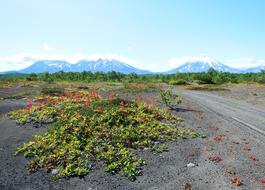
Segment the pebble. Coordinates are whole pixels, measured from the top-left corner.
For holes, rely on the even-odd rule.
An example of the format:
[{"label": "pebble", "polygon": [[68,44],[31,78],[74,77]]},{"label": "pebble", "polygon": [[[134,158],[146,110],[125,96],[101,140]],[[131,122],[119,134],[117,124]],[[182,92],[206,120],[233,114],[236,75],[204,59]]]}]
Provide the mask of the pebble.
[{"label": "pebble", "polygon": [[188,169],[189,168],[194,167],[197,165],[193,163],[191,163],[187,164]]},{"label": "pebble", "polygon": [[58,169],[53,169],[51,172],[52,175],[55,175],[59,173],[61,171]]}]

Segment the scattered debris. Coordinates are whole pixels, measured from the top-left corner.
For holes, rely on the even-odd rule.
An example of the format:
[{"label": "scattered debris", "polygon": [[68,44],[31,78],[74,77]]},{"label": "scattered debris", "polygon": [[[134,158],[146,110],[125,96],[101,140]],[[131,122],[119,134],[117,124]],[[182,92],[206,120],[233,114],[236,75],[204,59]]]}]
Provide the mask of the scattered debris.
[{"label": "scattered debris", "polygon": [[211,151],[215,149],[211,146],[206,146],[205,151]]},{"label": "scattered debris", "polygon": [[193,163],[191,163],[187,164],[188,169],[189,168],[194,167],[197,165]]},{"label": "scattered debris", "polygon": [[211,156],[213,157],[208,157],[209,160],[213,162],[217,162],[215,163],[222,161],[223,159],[219,156]]},{"label": "scattered debris", "polygon": [[231,183],[234,185],[238,186],[242,185],[242,183],[239,178],[235,177],[232,177],[231,179]]},{"label": "scattered debris", "polygon": [[258,160],[257,158],[253,156],[249,156],[249,160],[255,161],[259,161]]},{"label": "scattered debris", "polygon": [[245,147],[244,145],[242,149],[245,151],[250,151],[251,149],[247,146],[245,144]]},{"label": "scattered debris", "polygon": [[182,185],[181,183],[181,187],[180,185],[181,189],[186,190],[191,190],[192,188],[191,184],[187,183],[183,183]]},{"label": "scattered debris", "polygon": [[232,143],[237,144],[239,144],[239,142],[234,140],[233,139]]},{"label": "scattered debris", "polygon": [[216,131],[220,130],[219,129],[218,127],[212,127],[211,130]]},{"label": "scattered debris", "polygon": [[225,172],[229,174],[234,175],[236,174],[236,170],[235,169],[231,167],[227,167],[226,169],[225,167]]}]

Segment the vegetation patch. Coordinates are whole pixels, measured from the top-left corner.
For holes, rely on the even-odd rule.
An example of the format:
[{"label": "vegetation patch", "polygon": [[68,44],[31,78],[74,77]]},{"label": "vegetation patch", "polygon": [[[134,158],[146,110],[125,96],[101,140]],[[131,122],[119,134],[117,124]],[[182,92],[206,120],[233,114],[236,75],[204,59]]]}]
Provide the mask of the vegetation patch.
[{"label": "vegetation patch", "polygon": [[148,92],[157,91],[157,86],[153,83],[130,83],[126,82],[123,84],[123,88],[118,90],[122,90],[124,92],[131,93],[135,93]]},{"label": "vegetation patch", "polygon": [[86,92],[85,91],[73,92],[68,90],[62,95],[56,95],[52,96],[48,95],[36,98],[33,102],[29,100],[27,108],[9,113],[12,118],[17,120],[21,125],[28,122],[41,123],[45,123],[50,122],[54,124],[44,135],[35,135],[33,141],[26,142],[25,144],[18,148],[15,154],[22,154],[32,160],[28,166],[29,171],[35,172],[40,169],[53,173],[54,177],[58,178],[74,176],[81,176],[87,174],[93,169],[99,167],[103,167],[106,172],[119,173],[133,180],[141,173],[141,166],[145,163],[135,152],[136,149],[142,149],[146,147],[157,152],[161,152],[166,150],[165,142],[169,141],[173,141],[179,138],[189,138],[201,136],[192,130],[180,129],[176,127],[179,123],[182,120],[166,110],[162,110],[138,101],[134,102],[121,99],[115,96],[104,99],[99,94],[94,91]]},{"label": "vegetation patch", "polygon": [[188,86],[183,87],[187,90],[191,90],[206,91],[229,91],[229,89],[223,87],[218,85],[192,85]]},{"label": "vegetation patch", "polygon": [[188,83],[186,80],[182,79],[179,79],[175,80],[171,80],[167,83],[170,85],[187,85]]}]

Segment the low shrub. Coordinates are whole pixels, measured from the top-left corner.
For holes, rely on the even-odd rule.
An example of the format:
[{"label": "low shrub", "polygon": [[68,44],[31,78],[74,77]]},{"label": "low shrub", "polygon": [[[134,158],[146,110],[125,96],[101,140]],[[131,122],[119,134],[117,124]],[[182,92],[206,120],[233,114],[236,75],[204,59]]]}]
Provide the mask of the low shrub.
[{"label": "low shrub", "polygon": [[170,85],[184,85],[188,84],[186,80],[182,79],[177,79],[179,80],[172,80],[167,83]]},{"label": "low shrub", "polygon": [[160,99],[161,103],[165,104],[165,105],[171,109],[176,109],[178,106],[182,101],[182,99],[180,95],[173,92],[172,89],[159,89]]},{"label": "low shrub", "polygon": [[56,87],[45,87],[41,89],[41,93],[44,95],[48,95],[53,96],[60,94],[62,94],[60,95],[64,94],[64,88]]}]

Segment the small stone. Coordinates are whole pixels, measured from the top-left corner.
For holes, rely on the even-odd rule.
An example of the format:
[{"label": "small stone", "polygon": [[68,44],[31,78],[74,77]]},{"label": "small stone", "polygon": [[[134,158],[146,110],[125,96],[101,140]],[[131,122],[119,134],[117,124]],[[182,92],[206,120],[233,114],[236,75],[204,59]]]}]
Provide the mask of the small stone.
[{"label": "small stone", "polygon": [[154,141],[155,146],[156,145],[161,143],[158,141]]},{"label": "small stone", "polygon": [[61,171],[58,169],[53,169],[51,172],[52,175],[56,175]]},{"label": "small stone", "polygon": [[193,163],[191,163],[187,164],[188,169],[189,168],[194,167],[197,165]]}]

